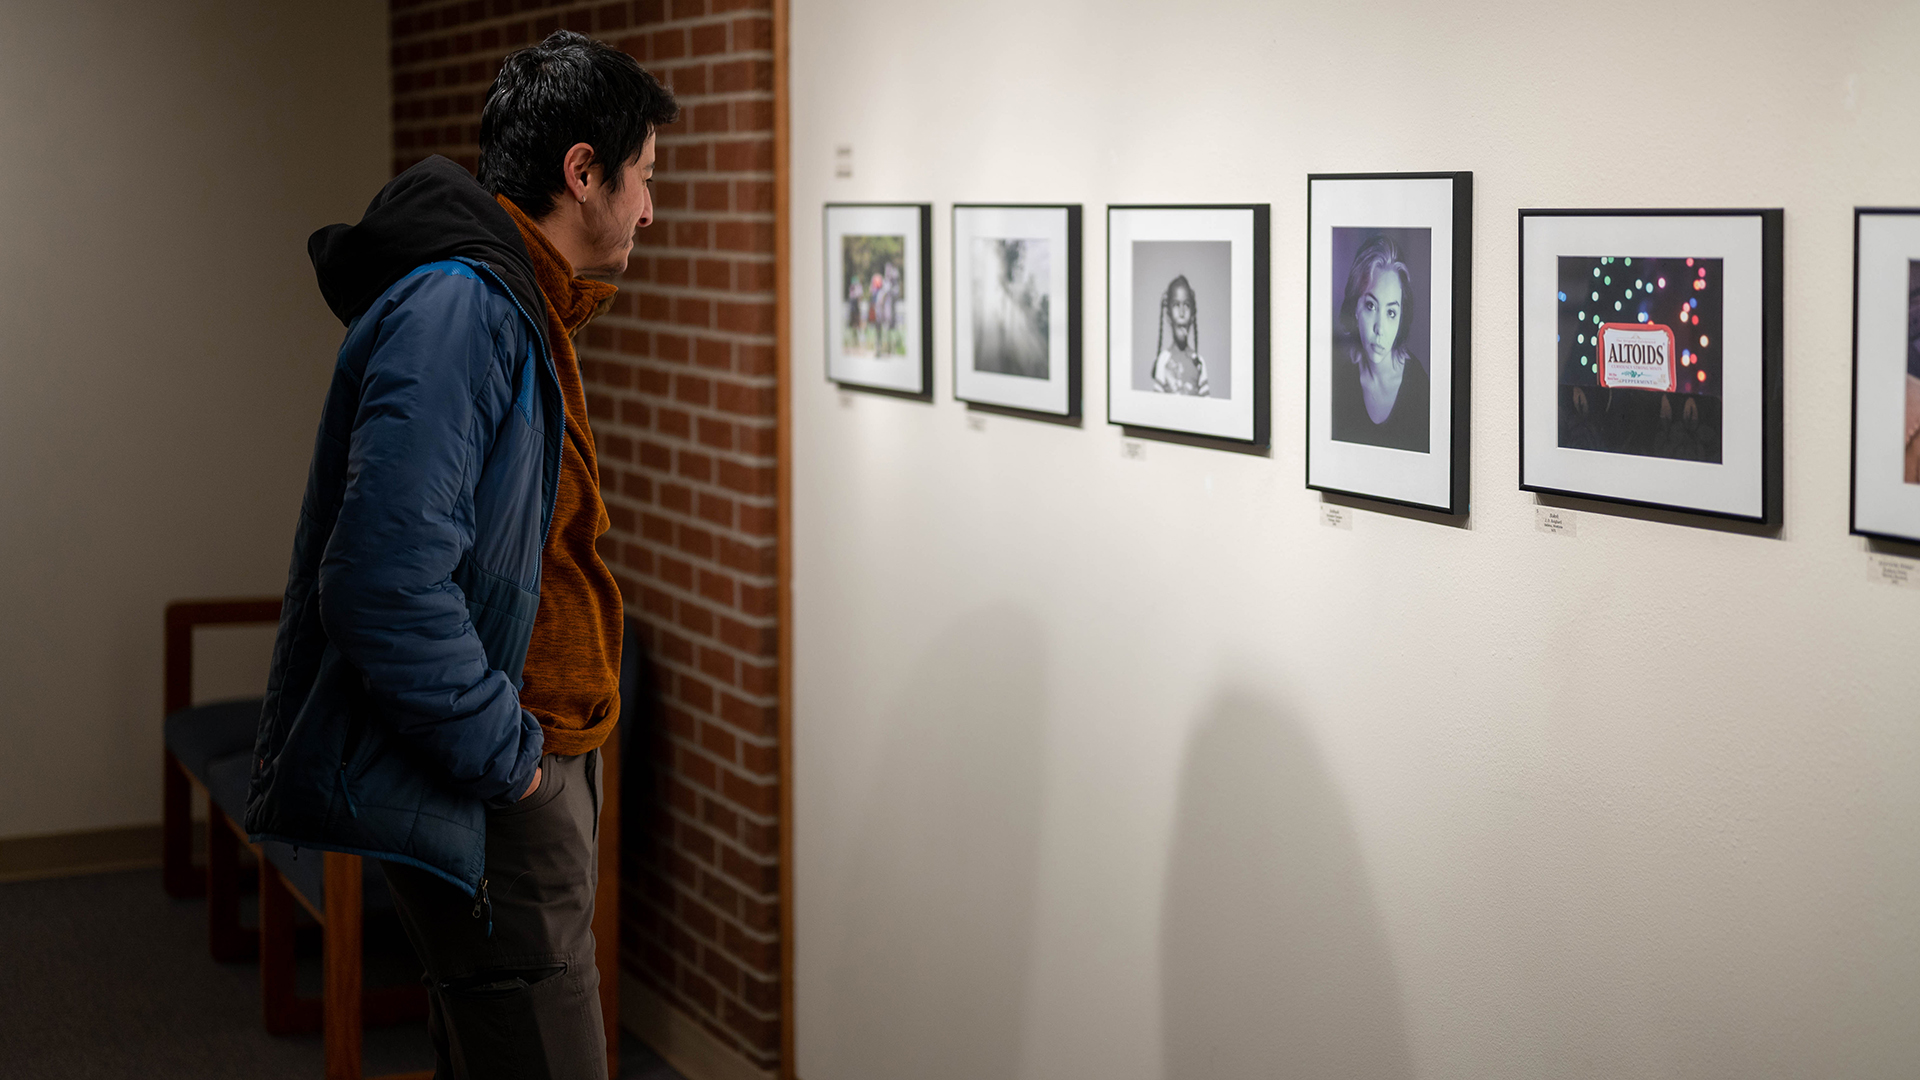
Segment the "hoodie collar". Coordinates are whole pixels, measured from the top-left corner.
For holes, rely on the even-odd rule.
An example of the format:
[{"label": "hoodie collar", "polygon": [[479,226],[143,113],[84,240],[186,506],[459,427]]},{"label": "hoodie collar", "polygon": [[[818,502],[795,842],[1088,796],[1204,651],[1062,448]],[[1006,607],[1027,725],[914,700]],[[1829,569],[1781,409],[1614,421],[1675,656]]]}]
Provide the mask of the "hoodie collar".
[{"label": "hoodie collar", "polygon": [[576,276],[569,262],[553,245],[536,223],[505,195],[495,195],[496,199],[511,217],[518,228],[531,261],[536,285],[546,299],[550,316],[570,338],[592,318],[606,311],[618,289],[613,285]]}]

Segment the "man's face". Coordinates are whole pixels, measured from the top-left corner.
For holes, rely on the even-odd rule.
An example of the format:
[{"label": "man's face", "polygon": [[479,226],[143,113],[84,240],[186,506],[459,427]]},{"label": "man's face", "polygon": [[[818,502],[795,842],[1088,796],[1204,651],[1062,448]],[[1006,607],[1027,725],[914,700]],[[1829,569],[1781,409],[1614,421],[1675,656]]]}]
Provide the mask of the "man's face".
[{"label": "man's face", "polygon": [[649,135],[639,156],[623,168],[617,192],[609,184],[598,185],[583,206],[583,220],[591,247],[591,256],[575,271],[617,274],[625,270],[637,229],[650,225],[653,219],[651,184],[655,163],[655,137]]}]

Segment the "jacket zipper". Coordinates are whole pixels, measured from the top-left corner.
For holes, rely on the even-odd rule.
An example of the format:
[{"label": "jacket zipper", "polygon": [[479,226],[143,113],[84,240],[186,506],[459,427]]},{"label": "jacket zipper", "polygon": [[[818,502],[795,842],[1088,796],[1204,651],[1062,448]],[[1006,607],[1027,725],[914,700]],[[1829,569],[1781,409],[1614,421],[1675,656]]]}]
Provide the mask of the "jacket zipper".
[{"label": "jacket zipper", "polygon": [[[557,371],[540,324],[535,322],[501,276],[484,261],[475,261],[476,265],[486,272],[496,282],[533,329],[537,340],[540,344],[542,358],[556,387],[558,383]],[[563,400],[560,412],[560,433],[561,455],[563,459],[566,436],[566,412]],[[553,514],[551,505],[544,517],[542,547],[544,551],[552,523]]]},{"label": "jacket zipper", "polygon": [[479,884],[471,914],[474,919],[480,919],[484,913],[487,920],[486,929],[486,937],[491,938],[493,930],[491,903],[488,893],[488,879],[483,876]]}]

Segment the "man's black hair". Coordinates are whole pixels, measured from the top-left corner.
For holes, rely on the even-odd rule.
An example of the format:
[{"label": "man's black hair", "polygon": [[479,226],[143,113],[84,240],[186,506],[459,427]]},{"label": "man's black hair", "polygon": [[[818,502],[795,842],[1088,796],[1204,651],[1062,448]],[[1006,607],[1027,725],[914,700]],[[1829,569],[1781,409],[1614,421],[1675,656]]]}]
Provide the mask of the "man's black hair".
[{"label": "man's black hair", "polygon": [[619,191],[622,169],[640,156],[648,135],[679,118],[679,108],[671,92],[628,55],[610,45],[571,31],[559,30],[535,46],[509,53],[488,92],[481,116],[478,180],[490,193],[507,195],[527,216],[540,220],[552,211],[555,197],[566,189],[562,165],[567,150],[579,142],[590,145],[610,190]]}]

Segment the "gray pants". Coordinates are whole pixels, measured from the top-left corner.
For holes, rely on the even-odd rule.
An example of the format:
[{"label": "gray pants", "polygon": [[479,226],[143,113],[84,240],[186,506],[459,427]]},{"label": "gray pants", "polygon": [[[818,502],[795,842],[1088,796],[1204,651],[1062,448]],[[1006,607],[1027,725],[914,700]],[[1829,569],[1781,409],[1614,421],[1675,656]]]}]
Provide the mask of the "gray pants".
[{"label": "gray pants", "polygon": [[429,1029],[436,1056],[435,1080],[606,1080],[606,1051],[592,923],[597,876],[597,823],[602,798],[599,750],[575,757],[544,756],[540,789],[513,806],[488,812],[484,903],[424,870],[382,862],[402,922],[426,970],[430,1004]]}]

